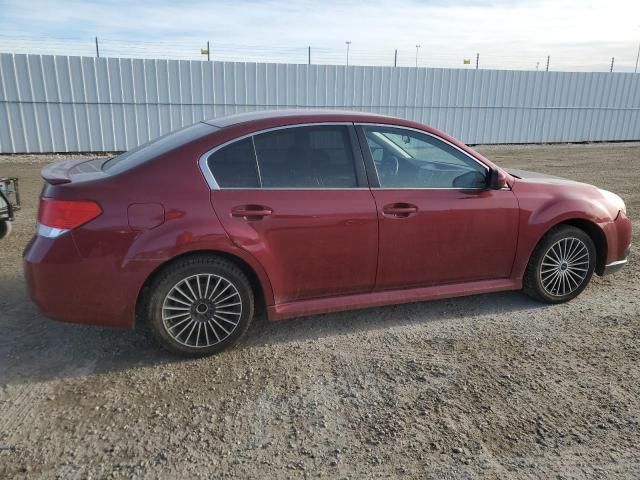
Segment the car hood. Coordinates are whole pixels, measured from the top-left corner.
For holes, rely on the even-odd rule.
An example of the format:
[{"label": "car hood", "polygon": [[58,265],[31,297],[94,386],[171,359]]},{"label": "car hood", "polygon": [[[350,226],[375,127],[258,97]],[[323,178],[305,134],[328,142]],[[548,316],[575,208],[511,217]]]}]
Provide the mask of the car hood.
[{"label": "car hood", "polygon": [[555,176],[523,170],[515,169],[508,169],[508,173],[512,175],[515,179],[515,192],[523,188],[529,192],[543,193],[544,195],[559,196],[565,198],[573,197],[585,201],[589,201],[598,204],[614,218],[620,210],[627,211],[624,202],[617,194],[599,188],[593,185]]},{"label": "car hood", "polygon": [[515,169],[507,169],[507,172],[513,176],[517,179],[520,179],[536,181],[540,183],[567,184],[575,185],[576,184],[586,185],[586,184],[572,180],[556,176],[535,172],[525,170]]}]

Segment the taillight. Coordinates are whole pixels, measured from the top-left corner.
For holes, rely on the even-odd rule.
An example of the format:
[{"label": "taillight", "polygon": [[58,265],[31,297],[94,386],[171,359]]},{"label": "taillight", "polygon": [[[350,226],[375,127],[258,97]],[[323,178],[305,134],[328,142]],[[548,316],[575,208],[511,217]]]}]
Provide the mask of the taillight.
[{"label": "taillight", "polygon": [[58,236],[65,232],[78,227],[97,217],[102,213],[102,209],[96,202],[83,200],[81,201],[73,201],[59,200],[48,198],[41,198],[38,217],[38,231],[41,235],[53,238]]}]

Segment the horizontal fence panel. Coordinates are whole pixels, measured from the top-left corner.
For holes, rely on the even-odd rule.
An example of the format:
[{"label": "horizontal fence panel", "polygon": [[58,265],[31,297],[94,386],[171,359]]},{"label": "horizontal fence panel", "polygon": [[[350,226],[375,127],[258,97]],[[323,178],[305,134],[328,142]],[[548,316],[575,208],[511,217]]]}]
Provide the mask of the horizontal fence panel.
[{"label": "horizontal fence panel", "polygon": [[471,144],[573,142],[640,140],[640,74],[513,71],[424,68],[217,62],[0,54],[0,153],[29,153],[127,150],[176,129],[205,119],[252,110],[318,108],[355,110],[402,117],[430,125]]}]

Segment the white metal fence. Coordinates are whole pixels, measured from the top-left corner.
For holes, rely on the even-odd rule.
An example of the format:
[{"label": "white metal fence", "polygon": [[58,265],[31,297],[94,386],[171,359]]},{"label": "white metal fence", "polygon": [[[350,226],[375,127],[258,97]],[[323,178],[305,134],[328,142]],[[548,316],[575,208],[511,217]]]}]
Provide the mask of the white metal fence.
[{"label": "white metal fence", "polygon": [[399,116],[432,125],[469,143],[521,143],[640,140],[640,73],[581,73],[343,66],[321,65],[244,63],[0,54],[0,153],[40,152],[113,151],[126,150],[175,129],[204,119],[243,111],[285,108],[322,108],[360,110]]}]

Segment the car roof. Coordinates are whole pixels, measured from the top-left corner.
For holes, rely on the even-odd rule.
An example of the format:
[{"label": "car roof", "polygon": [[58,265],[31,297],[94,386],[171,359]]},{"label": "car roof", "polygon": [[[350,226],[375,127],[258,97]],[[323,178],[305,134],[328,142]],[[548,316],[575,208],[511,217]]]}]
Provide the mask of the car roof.
[{"label": "car roof", "polygon": [[331,122],[336,121],[353,122],[364,121],[362,122],[380,121],[380,123],[397,123],[401,124],[407,122],[399,118],[371,113],[341,110],[315,109],[283,109],[281,110],[268,110],[248,112],[235,114],[219,117],[204,121],[206,124],[220,128],[224,128],[242,124],[253,123],[262,123],[269,120],[278,121],[278,123],[290,124],[303,123],[312,121],[323,122]]}]

